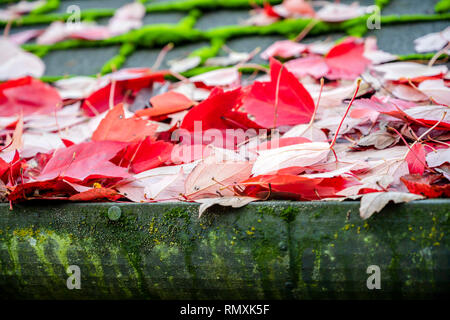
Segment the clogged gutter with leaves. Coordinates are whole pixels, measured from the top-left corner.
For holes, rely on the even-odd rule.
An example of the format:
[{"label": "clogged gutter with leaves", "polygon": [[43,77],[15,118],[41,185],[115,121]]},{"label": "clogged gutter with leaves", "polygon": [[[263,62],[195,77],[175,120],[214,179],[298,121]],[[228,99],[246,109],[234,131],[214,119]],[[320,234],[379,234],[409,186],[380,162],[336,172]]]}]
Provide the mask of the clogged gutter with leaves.
[{"label": "clogged gutter with leaves", "polygon": [[[262,52],[229,52],[229,56],[203,60],[193,57],[171,62],[170,70],[158,70],[158,66],[172,45],[164,47],[154,68],[121,69],[98,77],[73,77],[61,79],[50,84],[39,80],[46,66],[38,56],[19,47],[25,38],[36,37],[38,43],[52,44],[71,38],[90,40],[108,39],[137,27],[142,16],[142,4],[134,3],[119,10],[105,27],[89,25],[70,32],[58,21],[43,31],[1,38],[0,82],[0,199],[11,204],[36,199],[78,201],[125,201],[142,202],[185,201],[201,203],[200,214],[213,205],[239,207],[254,201],[285,199],[302,201],[361,200],[360,215],[365,220],[391,201],[396,203],[428,198],[448,197],[450,193],[450,93],[448,67],[439,60],[448,55],[450,28],[416,39],[417,52],[434,51],[429,62],[398,61],[400,57],[378,50],[375,38],[346,37],[335,42],[323,41],[306,44],[302,40],[317,24],[342,22],[366,14],[366,8],[333,3],[325,4],[319,11],[307,1],[284,0],[282,4],[258,8],[246,23],[261,26],[291,17],[311,19],[293,40],[278,41]],[[201,64],[219,68],[189,77],[180,74]],[[247,64],[255,53],[268,61],[268,66]],[[15,6],[1,16],[21,14]],[[254,70],[252,75],[243,77],[241,71],[246,68]]]}]

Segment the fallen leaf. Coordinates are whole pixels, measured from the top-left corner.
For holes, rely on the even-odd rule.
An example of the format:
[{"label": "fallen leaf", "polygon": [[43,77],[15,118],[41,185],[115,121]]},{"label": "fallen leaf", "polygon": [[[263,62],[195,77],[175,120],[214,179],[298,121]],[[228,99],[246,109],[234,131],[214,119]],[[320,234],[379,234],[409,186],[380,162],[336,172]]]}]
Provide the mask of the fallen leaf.
[{"label": "fallen leaf", "polygon": [[449,43],[450,39],[450,27],[448,27],[441,32],[431,33],[427,34],[418,38],[414,40],[415,51],[420,53],[438,51],[445,47]]},{"label": "fallen leaf", "polygon": [[41,59],[35,55],[22,49],[17,45],[6,38],[0,36],[0,48],[3,48],[0,52],[0,81],[15,79],[27,76],[31,76],[37,78],[42,77],[45,71],[45,65]]},{"label": "fallen leaf", "polygon": [[240,197],[234,196],[236,197],[224,197],[214,198],[198,199],[194,201],[200,203],[199,212],[199,219],[207,209],[215,205],[226,206],[230,206],[233,208],[239,208],[244,206],[251,202],[257,201],[261,199],[251,197]]},{"label": "fallen leaf", "polygon": [[429,152],[426,156],[426,161],[428,165],[429,166],[433,168],[438,167],[446,163],[450,163],[450,148],[448,147],[446,148],[439,149]]},{"label": "fallen leaf", "polygon": [[340,22],[356,18],[365,14],[367,10],[367,7],[360,6],[359,3],[356,2],[350,5],[342,3],[334,3],[328,2],[316,13],[317,17],[323,21],[330,22]]},{"label": "fallen leaf", "polygon": [[253,166],[252,173],[254,175],[258,175],[267,174],[288,167],[303,167],[312,165],[318,163],[327,159],[328,154],[330,151],[330,145],[325,142],[312,142],[310,143],[304,143],[286,146],[274,149],[265,150],[259,151],[259,156]]},{"label": "fallen leaf", "polygon": [[387,148],[392,145],[397,143],[399,141],[400,137],[397,135],[392,134],[387,132],[383,130],[379,130],[366,136],[364,136],[358,141],[358,145],[361,146],[373,146],[377,149],[383,149]]},{"label": "fallen leaf", "polygon": [[296,42],[289,40],[285,40],[281,41],[277,41],[271,45],[264,51],[260,55],[262,59],[268,60],[272,57],[280,57],[285,59],[298,56],[302,53],[306,51],[307,45]]},{"label": "fallen leaf", "polygon": [[314,111],[314,102],[308,92],[292,73],[287,70],[281,63],[272,58],[270,63],[271,77],[271,82],[255,82],[251,87],[250,92],[244,99],[241,109],[254,117],[254,122],[263,127],[270,128],[281,126],[294,125],[309,122]]},{"label": "fallen leaf", "polygon": [[409,191],[409,192],[420,195],[430,198],[436,198],[444,196],[446,197],[450,197],[450,184],[446,180],[442,174],[429,173],[425,175],[412,174],[401,177],[401,181],[405,184]]},{"label": "fallen leaf", "polygon": [[412,174],[418,174],[422,175],[424,173],[426,164],[426,153],[424,145],[420,144],[421,143],[417,143],[413,146],[412,146],[410,150],[409,150],[405,160],[408,164],[409,172]]},{"label": "fallen leaf", "polygon": [[115,201],[123,197],[115,190],[108,188],[92,188],[87,191],[84,191],[74,195],[70,196],[68,200],[71,201],[104,201],[106,200]]},{"label": "fallen leaf", "polygon": [[190,82],[200,82],[207,86],[212,87],[220,86],[222,87],[226,87],[235,85],[239,85],[240,81],[240,75],[238,70],[235,66],[230,68],[219,69],[203,73],[194,77],[190,78]]},{"label": "fallen leaf", "polygon": [[329,79],[346,79],[353,80],[363,73],[366,67],[370,65],[370,61],[364,57],[364,43],[355,38],[350,37],[332,48],[325,57],[325,61],[328,66],[329,70],[326,76]]},{"label": "fallen leaf", "polygon": [[444,80],[440,79],[438,80],[428,80],[424,81],[419,84],[418,89],[427,96],[434,101],[440,104],[448,106],[450,105],[450,88],[446,86]]},{"label": "fallen leaf", "polygon": [[180,93],[173,91],[168,91],[168,92],[152,97],[150,101],[152,108],[143,109],[136,112],[136,115],[142,117],[146,116],[151,117],[156,117],[164,115],[167,115],[178,112],[188,109],[195,104],[191,99]]},{"label": "fallen leaf", "polygon": [[0,117],[16,116],[22,113],[24,117],[33,114],[47,114],[58,111],[62,105],[62,101],[57,91],[49,85],[31,77],[25,77],[18,79],[8,81],[0,84]]},{"label": "fallen leaf", "polygon": [[386,80],[402,80],[406,82],[410,80],[413,82],[422,80],[425,80],[430,77],[441,77],[449,71],[445,65],[437,66],[429,66],[418,63],[412,62],[393,62],[375,66],[372,66],[372,69],[383,74],[383,78]]},{"label": "fallen leaf", "polygon": [[410,202],[410,201],[424,199],[424,197],[416,194],[399,192],[376,192],[366,194],[361,197],[360,212],[360,217],[365,220],[371,217],[375,213],[380,212],[391,200],[395,203],[399,203]]},{"label": "fallen leaf", "polygon": [[229,160],[219,161],[213,156],[210,156],[199,163],[189,175],[186,180],[185,189],[186,196],[190,199],[197,199],[207,197],[214,197],[219,195],[224,196],[231,196],[235,193],[232,190],[232,186],[247,178],[251,175],[252,163],[244,161],[233,161]]},{"label": "fallen leaf", "polygon": [[41,173],[36,179],[40,181],[49,180],[57,178],[63,178],[71,182],[82,181],[89,178],[125,178],[129,176],[126,169],[116,166],[110,161],[125,145],[124,143],[107,141],[94,141],[73,145],[67,148],[60,149],[55,152]]},{"label": "fallen leaf", "polygon": [[133,117],[126,119],[124,111],[123,104],[118,104],[108,112],[106,116],[100,123],[97,129],[92,136],[92,141],[107,141],[130,142],[135,142],[147,137],[155,138],[155,133],[158,126],[154,123],[148,120]]}]

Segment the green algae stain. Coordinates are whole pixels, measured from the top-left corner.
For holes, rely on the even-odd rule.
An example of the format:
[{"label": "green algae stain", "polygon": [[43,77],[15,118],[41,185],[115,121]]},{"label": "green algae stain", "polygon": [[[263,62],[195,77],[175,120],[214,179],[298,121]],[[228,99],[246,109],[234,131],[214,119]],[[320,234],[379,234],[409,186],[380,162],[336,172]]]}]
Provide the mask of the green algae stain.
[{"label": "green algae stain", "polygon": [[10,258],[13,264],[13,268],[14,269],[10,270],[9,274],[18,276],[20,280],[21,278],[21,267],[19,259],[18,250],[18,242],[17,238],[13,237],[7,243],[7,250],[10,256]]},{"label": "green algae stain", "polygon": [[67,254],[69,248],[72,243],[72,239],[68,236],[63,236],[56,233],[48,232],[47,230],[47,238],[52,240],[57,244],[57,248],[55,251],[55,253],[63,267],[66,271],[70,264],[68,259]]}]

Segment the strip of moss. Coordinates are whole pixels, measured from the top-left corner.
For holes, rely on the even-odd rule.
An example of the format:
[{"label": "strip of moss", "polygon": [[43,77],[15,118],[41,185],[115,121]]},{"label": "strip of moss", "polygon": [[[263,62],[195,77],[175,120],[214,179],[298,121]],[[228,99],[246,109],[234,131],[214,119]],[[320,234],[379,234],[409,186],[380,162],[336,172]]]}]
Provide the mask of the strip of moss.
[{"label": "strip of moss", "polygon": [[251,1],[247,0],[178,0],[180,1],[175,1],[149,4],[147,7],[147,12],[158,12],[181,11],[189,11],[193,9],[199,9],[207,11],[223,9],[247,9],[251,8],[251,3],[256,4],[260,6],[264,4],[264,2],[271,4],[278,4],[282,2],[282,0],[255,0]]},{"label": "strip of moss", "polygon": [[49,12],[53,11],[59,8],[60,4],[60,0],[47,0],[44,4],[38,7],[30,12],[30,15],[38,15]]},{"label": "strip of moss", "polygon": [[135,51],[136,47],[134,44],[130,43],[126,43],[121,46],[118,55],[112,58],[102,67],[101,72],[102,75],[113,72],[114,71],[120,69],[125,62],[128,57]]},{"label": "strip of moss", "polygon": [[225,40],[220,38],[215,38],[211,40],[211,45],[200,48],[192,52],[189,56],[192,57],[200,57],[201,61],[201,65],[202,64],[208,59],[217,56],[220,50],[225,43]]},{"label": "strip of moss", "polygon": [[[247,0],[187,0],[185,1],[178,1],[159,3],[152,3],[146,6],[147,13],[158,12],[168,12],[175,11],[188,12],[196,9],[208,11],[209,10],[232,9],[251,9],[251,1]],[[68,19],[71,14],[65,13],[55,13],[43,14],[59,7],[59,0],[50,0],[46,4],[41,7],[36,9],[38,12],[20,18],[13,21],[12,25],[16,26],[42,24],[48,24],[55,21],[63,21]],[[101,18],[110,17],[114,15],[116,9],[86,9],[81,12],[81,18],[91,21]],[[282,0],[265,0],[265,1],[273,4],[280,3]],[[264,0],[253,0],[256,4],[262,5]],[[7,21],[0,21],[0,25],[5,26]],[[56,6],[56,2],[58,2],[58,6]]]},{"label": "strip of moss", "polygon": [[388,5],[390,2],[390,0],[375,0],[375,5],[379,7],[381,9]]},{"label": "strip of moss", "polygon": [[450,0],[440,0],[435,6],[435,12],[440,13],[444,13],[450,11]]},{"label": "strip of moss", "polygon": [[[436,53],[426,53],[422,54],[418,53],[415,53],[411,54],[403,55],[399,56],[399,60],[401,61],[416,60],[429,60],[433,58],[435,54]],[[438,58],[438,60],[447,59],[449,58],[449,55],[442,53]]]}]

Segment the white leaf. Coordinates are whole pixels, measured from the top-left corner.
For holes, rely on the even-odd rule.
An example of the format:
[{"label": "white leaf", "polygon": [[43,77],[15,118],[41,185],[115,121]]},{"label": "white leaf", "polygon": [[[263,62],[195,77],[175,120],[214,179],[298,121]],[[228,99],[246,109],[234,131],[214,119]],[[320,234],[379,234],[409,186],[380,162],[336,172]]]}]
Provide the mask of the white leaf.
[{"label": "white leaf", "polygon": [[230,196],[234,194],[231,190],[225,187],[239,182],[248,178],[251,173],[252,163],[245,161],[217,161],[215,156],[209,156],[197,165],[187,178],[185,188],[187,196],[192,199],[208,196],[217,196],[218,194],[226,196]]},{"label": "white leaf", "polygon": [[293,127],[289,130],[283,135],[283,138],[294,137],[303,137],[316,142],[326,142],[328,139],[324,132],[320,129],[313,125],[305,124],[300,124]]},{"label": "white leaf", "polygon": [[395,203],[411,202],[409,201],[424,199],[424,196],[409,193],[397,192],[379,192],[375,193],[371,193],[363,195],[361,199],[360,210],[360,216],[363,220],[367,219],[375,213],[381,211],[391,200]]},{"label": "white leaf", "polygon": [[446,105],[450,105],[450,88],[447,87],[442,79],[437,80],[428,80],[424,81],[419,84],[418,89],[430,98],[431,98],[435,101],[440,104]]},{"label": "white leaf", "polygon": [[316,13],[318,18],[323,21],[330,22],[339,22],[344,21],[361,16],[365,14],[368,7],[363,7],[356,3],[349,5],[341,3],[326,3],[323,8]]},{"label": "white leaf", "polygon": [[433,168],[436,167],[440,166],[445,163],[450,163],[450,148],[448,147],[429,152],[426,156],[426,161],[429,166]]},{"label": "white leaf", "polygon": [[240,79],[240,75],[238,69],[234,67],[229,68],[225,68],[211,71],[189,78],[191,82],[202,82],[208,86],[227,86],[239,83]]},{"label": "white leaf", "polygon": [[195,200],[196,202],[201,203],[200,207],[199,208],[199,219],[205,211],[210,207],[217,204],[223,206],[230,206],[234,208],[239,208],[244,206],[251,202],[260,200],[261,199],[250,197],[240,197],[230,196],[230,197],[208,198]]},{"label": "white leaf", "polygon": [[112,35],[117,35],[122,34],[131,30],[139,28],[142,26],[142,20],[145,16],[146,10],[145,6],[139,2],[134,2],[125,5],[120,8],[116,11],[114,15],[109,21],[108,28]]},{"label": "white leaf", "polygon": [[77,76],[70,78],[66,79],[62,79],[55,82],[54,85],[58,91],[62,99],[75,99],[86,98],[90,94],[95,91],[97,84],[97,79],[91,77],[83,76]]},{"label": "white leaf", "polygon": [[193,57],[188,57],[183,59],[177,60],[172,60],[168,62],[168,63],[170,67],[170,71],[177,73],[181,73],[187,71],[196,67],[201,63],[201,58],[197,56],[191,56]]},{"label": "white leaf", "polygon": [[260,151],[259,154],[260,154],[255,163],[252,170],[252,175],[260,175],[276,171],[285,168],[295,166],[303,167],[312,165],[320,162],[326,160],[328,154],[330,150],[330,145],[325,142],[310,142],[312,143],[307,143],[291,145],[279,148]]},{"label": "white leaf", "polygon": [[411,108],[404,110],[406,114],[416,119],[423,119],[437,121],[441,121],[449,123],[450,121],[450,116],[449,107],[445,106],[435,105],[426,105],[424,106],[419,106]]},{"label": "white leaf", "polygon": [[384,74],[384,80],[398,80],[402,78],[407,79],[411,79],[419,77],[425,77],[434,76],[447,73],[448,69],[445,65],[428,67],[430,66],[412,62],[395,62],[374,66],[371,68],[376,71]]},{"label": "white leaf", "polygon": [[250,53],[232,52],[227,56],[223,57],[218,57],[210,58],[205,62],[205,66],[222,66],[224,67],[229,66],[248,61],[251,57]]},{"label": "white leaf", "polygon": [[416,52],[420,53],[438,51],[445,47],[450,40],[450,27],[447,27],[446,29],[440,32],[427,34],[414,40],[415,48]]},{"label": "white leaf", "polygon": [[28,76],[38,78],[43,76],[45,69],[45,65],[41,59],[33,54],[25,51],[9,40],[3,37],[0,37],[0,81],[1,81]]}]

